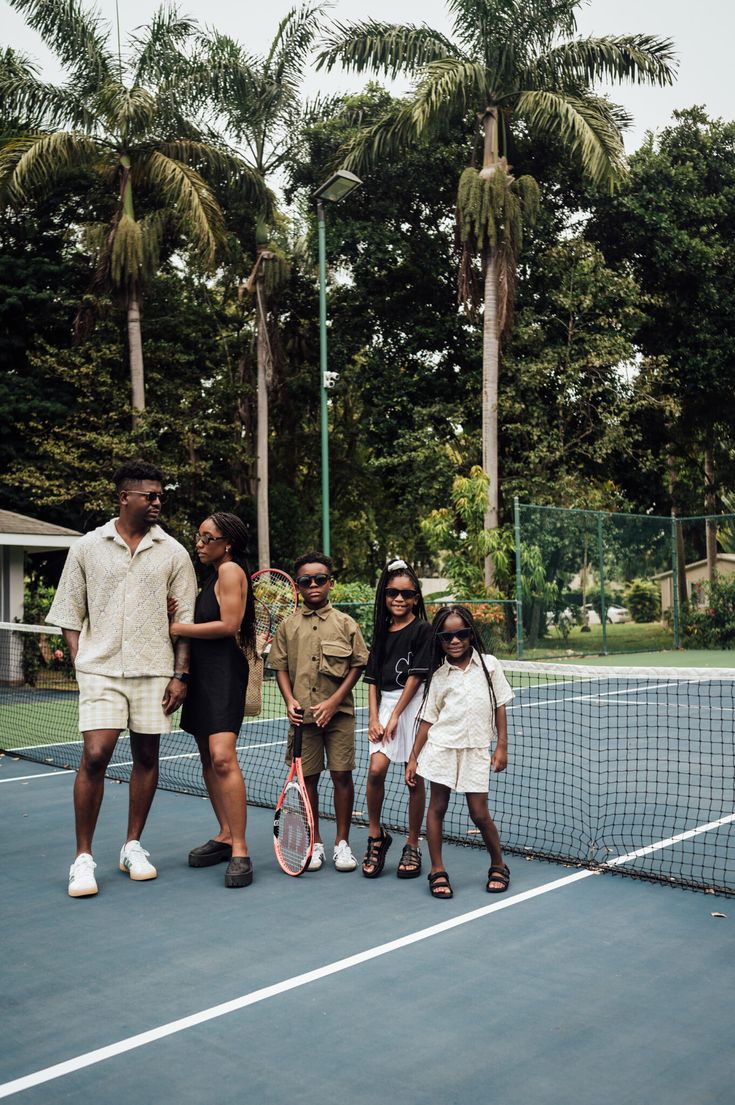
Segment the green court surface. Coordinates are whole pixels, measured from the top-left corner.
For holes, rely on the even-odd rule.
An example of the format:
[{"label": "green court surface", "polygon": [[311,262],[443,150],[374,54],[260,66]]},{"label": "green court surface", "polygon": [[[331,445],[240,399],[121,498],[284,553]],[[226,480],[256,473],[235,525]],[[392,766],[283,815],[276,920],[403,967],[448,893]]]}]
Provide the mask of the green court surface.
[{"label": "green court surface", "polygon": [[[0,1005],[0,1097],[24,1105],[89,1102],[105,1105],[278,1105],[285,1100],[305,1105],[336,1101],[359,1105],[490,1102],[504,1105],[732,1105],[733,924],[727,899],[511,857],[512,881],[508,895],[493,897],[484,892],[485,859],[479,850],[447,845],[443,858],[456,892],[450,903],[430,899],[425,878],[404,882],[394,877],[401,841],[395,840],[380,880],[336,872],[328,861],[322,871],[291,880],[278,869],[273,853],[270,810],[250,810],[248,833],[256,879],[247,890],[224,890],[221,867],[194,871],[186,865],[186,851],[213,833],[212,811],[202,799],[162,792],[156,797],[144,840],[160,873],[156,881],[134,884],[116,868],[127,815],[127,786],[108,784],[95,842],[99,896],[72,901],[65,892],[72,851],[71,772],[56,772],[6,756],[0,759],[0,899],[3,904],[3,999]],[[365,844],[365,830],[354,830],[352,844],[359,855]]]}]

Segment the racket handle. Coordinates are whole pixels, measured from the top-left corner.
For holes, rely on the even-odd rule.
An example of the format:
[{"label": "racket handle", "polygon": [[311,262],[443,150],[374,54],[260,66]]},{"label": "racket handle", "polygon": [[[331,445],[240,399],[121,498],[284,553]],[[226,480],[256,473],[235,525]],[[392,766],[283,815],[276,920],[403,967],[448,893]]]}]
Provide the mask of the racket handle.
[{"label": "racket handle", "polygon": [[302,735],[303,725],[304,709],[302,708],[294,712],[299,714],[301,720],[299,722],[294,728],[293,755],[293,759],[300,759],[302,752]]}]

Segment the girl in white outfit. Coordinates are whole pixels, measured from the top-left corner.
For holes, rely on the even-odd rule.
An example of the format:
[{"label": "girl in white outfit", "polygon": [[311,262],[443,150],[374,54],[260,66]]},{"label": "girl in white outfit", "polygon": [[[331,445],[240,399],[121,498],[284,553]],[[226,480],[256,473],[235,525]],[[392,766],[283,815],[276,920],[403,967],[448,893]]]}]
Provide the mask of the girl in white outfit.
[{"label": "girl in white outfit", "polygon": [[[492,894],[507,891],[510,881],[510,871],[504,861],[498,831],[488,809],[488,789],[490,770],[502,772],[507,764],[507,731],[506,704],[514,698],[513,692],[496,658],[482,652],[482,644],[470,611],[462,606],[454,605],[442,609],[433,620],[434,643],[425,693],[419,711],[420,719],[415,741],[406,769],[406,784],[414,788],[418,775],[431,782],[431,793],[427,821],[427,839],[431,860],[431,871],[428,877],[430,892],[435,898],[450,899],[453,893],[442,859],[443,823],[451,791],[465,793],[471,819],[480,832],[491,858],[485,889]],[[489,747],[494,737],[495,747],[491,757]]]},{"label": "girl in white outfit", "polygon": [[[370,761],[366,790],[369,819],[369,835],[362,870],[366,878],[375,878],[381,874],[392,839],[381,823],[386,775],[391,763],[406,764],[413,742],[421,688],[427,673],[432,634],[426,615],[418,579],[412,568],[401,559],[388,564],[381,576],[376,590],[373,640],[364,679],[368,685]],[[422,873],[419,840],[425,805],[425,793],[422,779],[418,778],[409,792],[408,835],[396,873],[400,879],[416,878]]]}]

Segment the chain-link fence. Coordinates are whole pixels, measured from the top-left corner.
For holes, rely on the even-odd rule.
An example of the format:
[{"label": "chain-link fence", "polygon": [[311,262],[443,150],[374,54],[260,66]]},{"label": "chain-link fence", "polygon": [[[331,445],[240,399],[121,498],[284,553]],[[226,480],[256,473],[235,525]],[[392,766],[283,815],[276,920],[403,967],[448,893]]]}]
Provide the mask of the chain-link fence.
[{"label": "chain-link fence", "polygon": [[[735,515],[677,518],[526,505],[515,502],[517,608],[518,612],[517,649],[519,657],[566,653],[620,653],[684,647],[726,648],[735,646]],[[527,579],[523,564],[534,559],[543,565],[543,578]]]},{"label": "chain-link fence", "polygon": [[[472,613],[484,645],[487,651],[501,658],[510,658],[518,655],[516,635],[516,600],[484,599],[467,601],[463,599],[460,604],[469,609]],[[335,607],[349,614],[358,622],[368,645],[372,642],[374,608],[372,603],[334,602]],[[456,601],[449,598],[436,600],[427,600],[425,604],[427,615],[430,622],[441,607]]]}]

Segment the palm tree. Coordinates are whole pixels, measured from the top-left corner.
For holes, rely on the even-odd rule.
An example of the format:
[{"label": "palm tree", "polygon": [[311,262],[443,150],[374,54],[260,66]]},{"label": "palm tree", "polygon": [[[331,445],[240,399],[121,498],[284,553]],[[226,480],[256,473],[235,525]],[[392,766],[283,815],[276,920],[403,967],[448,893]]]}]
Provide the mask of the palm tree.
[{"label": "palm tree", "polygon": [[[292,156],[301,138],[302,125],[312,110],[303,103],[301,91],[305,70],[320,24],[324,5],[305,2],[291,9],[281,21],[266,55],[253,57],[231,38],[214,32],[205,43],[201,63],[216,89],[216,106],[251,173],[262,182],[265,194],[266,184]],[[244,287],[255,299],[257,368],[256,492],[259,568],[270,567],[269,523],[268,406],[274,371],[271,337],[273,320],[270,316],[270,297],[286,282],[290,266],[272,238],[274,213],[263,201],[256,209],[255,223],[246,236],[255,242],[256,261]]]},{"label": "palm tree", "polygon": [[108,223],[96,226],[86,239],[96,258],[95,289],[112,288],[122,296],[127,316],[133,427],[146,406],[140,307],[145,282],[157,271],[165,244],[185,247],[202,266],[211,267],[223,240],[222,214],[209,181],[220,181],[235,174],[259,197],[263,190],[259,179],[235,159],[214,134],[187,116],[187,107],[201,91],[201,75],[194,76],[184,51],[196,28],[172,7],[162,6],[142,34],[132,38],[126,58],[110,46],[110,31],[94,11],[86,11],[79,0],[51,3],[46,0],[9,0],[58,56],[69,77],[63,85],[44,84],[30,66],[3,67],[0,73],[0,97],[33,129],[7,142],[0,152],[0,183],[5,201],[21,206],[51,189],[68,174],[82,172],[98,179],[114,199]]},{"label": "palm tree", "polygon": [[[577,29],[575,12],[583,0],[447,0],[454,30],[452,39],[424,25],[394,25],[371,20],[335,26],[317,63],[329,69],[338,64],[348,69],[377,72],[394,78],[402,72],[414,79],[413,89],[398,105],[355,139],[346,151],[346,164],[359,172],[384,155],[397,154],[409,144],[421,141],[438,142],[458,126],[467,130],[472,164],[462,175],[458,191],[458,227],[463,253],[460,276],[460,298],[470,307],[475,297],[483,304],[483,376],[482,399],[483,467],[490,478],[486,529],[498,526],[498,381],[501,338],[510,323],[516,262],[523,223],[533,219],[537,193],[529,177],[514,181],[506,156],[508,141],[519,124],[536,133],[557,136],[595,184],[614,185],[626,172],[621,130],[626,114],[592,91],[597,81],[633,81],[664,85],[674,80],[672,42],[643,35],[572,38]],[[479,253],[481,278],[478,284],[470,258]],[[479,153],[480,171],[473,167]]]}]

